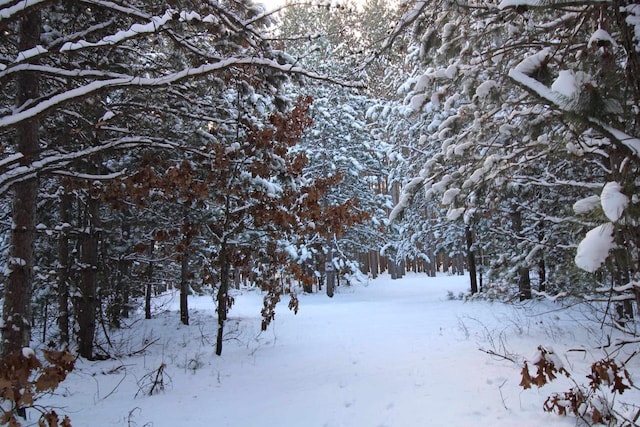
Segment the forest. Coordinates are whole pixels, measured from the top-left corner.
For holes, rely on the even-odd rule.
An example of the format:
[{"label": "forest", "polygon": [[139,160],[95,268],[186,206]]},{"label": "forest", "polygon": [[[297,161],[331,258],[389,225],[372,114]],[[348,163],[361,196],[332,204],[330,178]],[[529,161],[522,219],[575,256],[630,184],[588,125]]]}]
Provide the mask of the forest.
[{"label": "forest", "polygon": [[[77,357],[90,361],[107,360],[119,354],[109,336],[139,315],[151,320],[155,300],[170,291],[179,295],[179,323],[191,325],[190,300],[206,295],[214,298],[215,355],[222,356],[237,289],[253,288],[261,293],[260,330],[267,331],[279,310],[303,311],[302,296],[322,293],[332,298],[337,290],[387,274],[396,281],[409,273],[461,275],[469,279],[464,301],[486,300],[520,304],[531,300],[602,307],[592,317],[621,335],[610,346],[640,351],[640,5],[628,0],[389,0],[291,2],[271,7],[247,0],[162,1],[130,0],[0,0],[0,246],[1,354],[0,397],[4,403],[0,424],[22,416],[30,402],[17,396],[39,364],[27,349],[40,347],[56,373],[54,389]],[[7,372],[25,371],[17,380]]]}]

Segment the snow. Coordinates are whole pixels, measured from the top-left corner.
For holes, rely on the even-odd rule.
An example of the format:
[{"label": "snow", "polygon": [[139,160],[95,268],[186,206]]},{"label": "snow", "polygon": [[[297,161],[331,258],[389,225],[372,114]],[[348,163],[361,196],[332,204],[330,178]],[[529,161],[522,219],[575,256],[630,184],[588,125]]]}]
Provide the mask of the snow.
[{"label": "snow", "polygon": [[577,215],[581,215],[586,214],[592,211],[597,208],[601,205],[600,197],[596,195],[593,195],[588,197],[581,199],[575,202],[573,206],[573,210]]},{"label": "snow", "polygon": [[24,110],[13,114],[0,117],[0,128],[14,125],[37,115],[41,114],[69,101],[83,97],[102,90],[120,87],[140,87],[163,86],[169,85],[191,77],[213,73],[232,67],[245,65],[257,67],[261,66],[290,73],[303,75],[312,79],[334,82],[349,87],[363,87],[362,82],[345,81],[308,71],[301,67],[282,64],[270,59],[255,57],[229,57],[212,64],[206,64],[193,68],[188,68],[156,78],[134,77],[125,77],[94,81],[87,84],[55,95]]},{"label": "snow", "polygon": [[593,33],[588,42],[588,47],[592,47],[595,42],[596,46],[599,42],[605,42],[611,44],[613,47],[618,45],[608,32],[600,28]]},{"label": "snow", "polygon": [[32,356],[35,356],[35,354],[34,350],[28,347],[24,347],[22,350],[22,355],[24,358],[28,358]]},{"label": "snow", "polygon": [[606,183],[603,189],[600,198],[603,210],[608,219],[612,222],[616,222],[619,220],[628,204],[629,198],[621,192],[622,188],[619,183],[614,181]]},{"label": "snow", "polygon": [[488,80],[480,84],[476,90],[476,94],[480,99],[484,99],[485,98],[489,95],[491,90],[495,87],[497,87],[497,83],[493,80]]},{"label": "snow", "polygon": [[48,0],[22,0],[11,6],[0,8],[0,23],[4,20],[9,19],[20,13],[23,13],[25,9],[36,6],[38,4],[46,2]]},{"label": "snow", "polygon": [[[571,103],[562,96],[558,96],[559,92],[555,91],[530,76],[552,55],[547,49],[543,50],[524,59],[515,67],[509,70],[509,77],[522,86],[565,111],[571,111]],[[631,151],[636,157],[640,157],[640,138],[636,138],[625,133],[625,132],[610,126],[600,120],[593,117],[587,117],[588,122],[596,125]],[[556,89],[569,90],[566,84],[569,76],[565,75],[566,80],[556,85]],[[583,82],[588,79],[588,76],[581,74],[576,76],[577,82]]]},{"label": "snow", "polygon": [[559,93],[564,96],[568,98],[572,98],[579,90],[576,80],[575,73],[571,70],[560,70],[557,79],[553,83],[551,87],[552,90]]},{"label": "snow", "polygon": [[631,4],[620,8],[621,10],[628,13],[626,20],[627,24],[634,28],[634,36],[635,48],[637,52],[640,52],[640,4]]},{"label": "snow", "polygon": [[415,111],[419,111],[422,107],[429,95],[425,94],[419,94],[413,96],[410,101],[410,108]]},{"label": "snow", "polygon": [[39,45],[27,50],[19,52],[14,62],[20,62],[25,61],[31,58],[42,54],[47,53],[47,51],[43,46]]},{"label": "snow", "polygon": [[[162,17],[156,16],[152,17],[150,22],[146,24],[134,24],[127,30],[120,31],[112,35],[107,36],[95,43],[89,42],[83,40],[76,42],[67,42],[60,48],[60,52],[66,52],[91,47],[115,45],[133,37],[137,37],[139,34],[154,33],[173,19],[175,11],[168,9]],[[180,14],[181,18],[190,20],[196,18],[192,14],[188,14],[184,12]]]},{"label": "snow", "polygon": [[[584,320],[579,311],[563,314],[559,305],[540,301],[529,307],[477,301],[447,300],[447,291],[454,295],[468,290],[468,277],[443,275],[435,278],[412,274],[393,282],[387,274],[367,283],[338,287],[334,299],[322,294],[301,294],[299,315],[293,315],[282,303],[271,328],[260,334],[261,293],[247,289],[234,292],[235,303],[229,314],[227,341],[221,358],[214,355],[216,324],[211,296],[190,297],[192,326],[179,324],[177,293],[154,300],[158,306],[152,320],[132,319],[136,327],[112,332],[111,338],[127,353],[149,346],[143,354],[98,362],[80,359],[57,395],[38,400],[39,405],[54,405],[58,413],[68,414],[74,426],[112,425],[207,426],[214,420],[217,426],[257,427],[264,426],[295,427],[443,426],[460,427],[488,426],[501,427],[575,426],[575,418],[543,413],[542,404],[550,393],[569,390],[573,383],[562,377],[544,388],[524,391],[518,386],[524,355],[532,355],[540,345],[553,351],[572,371],[577,381],[585,382],[590,363],[582,352],[569,351],[594,344],[578,329]],[[165,390],[149,397],[144,392],[144,377],[165,364]],[[509,354],[517,363],[494,357],[480,350]],[[637,401],[639,393],[621,396],[626,401]],[[588,358],[599,351],[592,346]]]},{"label": "snow", "polygon": [[450,221],[454,221],[464,214],[465,210],[465,208],[450,208],[447,213],[446,218]]},{"label": "snow", "polygon": [[499,9],[504,9],[509,7],[526,6],[539,6],[542,2],[539,0],[502,0],[499,5]]},{"label": "snow", "polygon": [[114,117],[115,117],[115,113],[111,111],[107,111],[98,121],[98,123],[105,122],[109,120]]},{"label": "snow", "polygon": [[578,267],[589,272],[594,272],[600,268],[608,256],[609,252],[614,247],[614,241],[613,237],[614,227],[612,223],[605,223],[589,231],[578,246],[575,258],[575,262]]},{"label": "snow", "polygon": [[450,188],[445,191],[443,195],[442,202],[443,205],[448,205],[452,204],[455,200],[456,196],[462,191],[458,188]]}]

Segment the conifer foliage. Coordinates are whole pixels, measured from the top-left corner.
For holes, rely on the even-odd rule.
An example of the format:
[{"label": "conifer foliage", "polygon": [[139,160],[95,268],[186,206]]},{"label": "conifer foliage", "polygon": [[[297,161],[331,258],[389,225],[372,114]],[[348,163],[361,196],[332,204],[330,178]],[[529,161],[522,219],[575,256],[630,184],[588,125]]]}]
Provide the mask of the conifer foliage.
[{"label": "conifer foliage", "polygon": [[[634,7],[621,4],[542,2],[503,1],[499,2],[409,2],[385,49],[410,38],[407,58],[414,67],[397,86],[402,99],[381,105],[370,114],[389,123],[387,129],[398,141],[400,162],[395,177],[403,193],[390,217],[402,224],[410,239],[421,235],[425,224],[443,240],[456,235],[470,237],[466,252],[478,259],[493,284],[515,285],[515,297],[530,299],[534,292],[564,291],[583,295],[605,286],[622,293],[624,317],[632,316],[631,300],[637,300],[638,243],[637,236],[638,164],[637,30]],[[452,251],[450,242],[434,249]],[[605,276],[589,273],[606,272]]]},{"label": "conifer foliage", "polygon": [[[311,100],[290,98],[280,89],[292,74],[348,86],[352,83],[297,67],[280,51],[271,47],[261,32],[272,20],[262,7],[243,1],[219,2],[64,2],[6,1],[0,7],[0,137],[2,141],[0,167],[0,195],[11,208],[2,213],[13,217],[4,223],[8,253],[2,255],[7,265],[3,291],[2,352],[5,356],[29,345],[36,317],[43,326],[57,312],[57,336],[43,336],[78,349],[81,356],[89,358],[109,356],[109,337],[98,343],[95,333],[98,327],[105,332],[128,316],[136,299],[146,295],[148,316],[152,293],[175,282],[181,289],[181,322],[188,324],[188,294],[211,286],[216,290],[220,333],[232,300],[228,293],[229,281],[251,276],[275,278],[289,261],[282,248],[312,218],[323,231],[337,232],[351,223],[347,212],[355,203],[349,199],[321,211],[317,200],[339,179],[302,180],[300,172],[305,163],[304,155],[289,152],[309,123],[306,113]],[[272,300],[283,291],[280,283],[264,283]],[[271,303],[265,302],[265,326],[273,316]]]}]

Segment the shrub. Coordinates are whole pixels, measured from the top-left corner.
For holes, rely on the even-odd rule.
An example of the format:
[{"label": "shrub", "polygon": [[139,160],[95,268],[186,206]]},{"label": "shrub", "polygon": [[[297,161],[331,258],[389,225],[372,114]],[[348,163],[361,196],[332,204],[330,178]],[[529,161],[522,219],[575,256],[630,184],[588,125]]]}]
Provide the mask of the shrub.
[{"label": "shrub", "polygon": [[56,427],[61,426],[70,427],[71,423],[67,415],[61,420],[55,411],[37,406],[34,403],[40,394],[54,391],[74,367],[75,357],[67,351],[42,351],[47,364],[43,365],[30,347],[23,350],[9,355],[0,360],[0,399],[2,403],[0,417],[0,425],[21,426],[17,417],[26,418],[26,409],[31,408],[38,410],[41,414],[38,421],[39,427]]}]

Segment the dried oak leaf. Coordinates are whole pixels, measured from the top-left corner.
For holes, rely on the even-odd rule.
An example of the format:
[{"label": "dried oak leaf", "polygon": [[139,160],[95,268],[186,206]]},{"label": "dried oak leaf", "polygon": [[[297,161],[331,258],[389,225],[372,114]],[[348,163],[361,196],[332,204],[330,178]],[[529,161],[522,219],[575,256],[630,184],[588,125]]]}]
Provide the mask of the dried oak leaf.
[{"label": "dried oak leaf", "polygon": [[522,379],[519,385],[524,389],[528,389],[531,388],[532,381],[528,368],[527,362],[525,360],[523,368],[521,372]]}]

